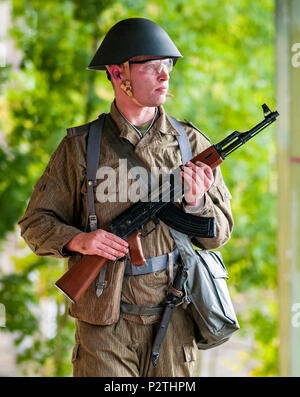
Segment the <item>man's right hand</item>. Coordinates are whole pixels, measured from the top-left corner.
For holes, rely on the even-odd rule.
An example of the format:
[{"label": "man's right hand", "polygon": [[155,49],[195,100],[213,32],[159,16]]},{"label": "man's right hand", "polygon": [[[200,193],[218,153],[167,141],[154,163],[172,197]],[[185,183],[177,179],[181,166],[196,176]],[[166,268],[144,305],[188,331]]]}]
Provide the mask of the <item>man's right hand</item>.
[{"label": "man's right hand", "polygon": [[86,233],[80,233],[73,238],[64,248],[69,251],[76,252],[86,255],[98,255],[105,258],[109,260],[115,260],[118,258],[122,257],[128,253],[128,243],[124,240],[114,234],[113,234],[102,229],[97,230],[92,232]]}]

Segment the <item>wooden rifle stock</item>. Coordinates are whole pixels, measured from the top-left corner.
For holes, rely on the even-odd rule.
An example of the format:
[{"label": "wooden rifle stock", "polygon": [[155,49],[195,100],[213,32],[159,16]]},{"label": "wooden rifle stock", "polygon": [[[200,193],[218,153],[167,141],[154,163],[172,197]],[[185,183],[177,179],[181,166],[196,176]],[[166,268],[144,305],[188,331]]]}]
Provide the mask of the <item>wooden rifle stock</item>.
[{"label": "wooden rifle stock", "polygon": [[67,297],[74,303],[78,301],[96,277],[102,268],[106,264],[107,259],[100,256],[94,255],[83,255],[80,261],[73,265],[54,285]]},{"label": "wooden rifle stock", "polygon": [[[67,297],[75,304],[80,299],[97,276],[107,261],[107,259],[97,255],[83,255],[79,262],[73,265],[54,285]],[[126,239],[129,245],[130,257],[133,265],[138,266],[142,265],[146,263],[143,253],[140,239],[141,237],[141,232],[136,232]]]}]

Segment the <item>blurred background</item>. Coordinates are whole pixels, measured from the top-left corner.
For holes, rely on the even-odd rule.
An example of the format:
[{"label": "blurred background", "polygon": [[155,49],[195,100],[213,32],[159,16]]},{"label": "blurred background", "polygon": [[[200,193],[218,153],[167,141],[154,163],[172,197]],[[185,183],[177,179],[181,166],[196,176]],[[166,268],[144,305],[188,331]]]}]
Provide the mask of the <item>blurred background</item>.
[{"label": "blurred background", "polygon": [[145,17],[153,20],[167,31],[184,57],[177,64],[171,76],[170,91],[175,96],[164,105],[167,112],[177,118],[190,120],[216,143],[234,130],[246,131],[263,119],[262,103],[281,113],[278,121],[229,157],[222,165],[223,176],[232,195],[231,203],[235,221],[235,227],[231,239],[221,250],[230,277],[228,283],[241,328],[225,345],[200,353],[199,376],[300,376],[300,283],[299,234],[300,172],[300,119],[298,101],[300,94],[300,2],[296,0],[209,0],[43,0],[0,0],[0,376],[72,376],[71,357],[74,339],[74,321],[67,314],[68,303],[53,285],[66,269],[66,261],[34,256],[20,237],[17,222],[24,212],[35,183],[42,173],[56,147],[66,133],[66,128],[91,121],[101,113],[109,111],[113,93],[105,73],[86,71],[87,66],[108,29],[119,20],[130,17]]}]

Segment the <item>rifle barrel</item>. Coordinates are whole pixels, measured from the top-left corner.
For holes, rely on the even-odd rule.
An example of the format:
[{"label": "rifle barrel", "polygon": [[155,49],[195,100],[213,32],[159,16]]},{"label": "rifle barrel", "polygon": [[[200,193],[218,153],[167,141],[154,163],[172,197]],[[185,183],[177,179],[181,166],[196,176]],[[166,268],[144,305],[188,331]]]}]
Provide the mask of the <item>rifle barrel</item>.
[{"label": "rifle barrel", "polygon": [[235,131],[226,138],[221,141],[214,146],[217,151],[223,159],[248,141],[268,126],[274,122],[279,115],[278,111],[274,111],[265,116],[264,120],[259,123],[249,130],[250,131],[242,132]]}]

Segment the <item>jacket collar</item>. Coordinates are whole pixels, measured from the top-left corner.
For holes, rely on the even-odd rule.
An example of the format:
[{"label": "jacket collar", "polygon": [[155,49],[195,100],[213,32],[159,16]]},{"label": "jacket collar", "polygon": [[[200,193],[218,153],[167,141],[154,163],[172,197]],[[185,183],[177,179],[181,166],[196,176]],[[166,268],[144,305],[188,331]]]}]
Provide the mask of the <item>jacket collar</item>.
[{"label": "jacket collar", "polygon": [[[137,145],[142,138],[138,134],[128,121],[124,118],[118,109],[114,101],[111,105],[110,114],[113,119],[117,125],[119,129],[120,133],[120,137],[127,139],[133,146]],[[158,118],[150,130],[146,135],[151,134],[155,134],[159,133],[162,134],[167,134],[175,136],[181,134],[175,130],[168,119],[163,107],[164,106],[158,106],[159,114]]]}]

